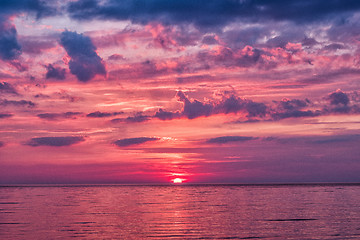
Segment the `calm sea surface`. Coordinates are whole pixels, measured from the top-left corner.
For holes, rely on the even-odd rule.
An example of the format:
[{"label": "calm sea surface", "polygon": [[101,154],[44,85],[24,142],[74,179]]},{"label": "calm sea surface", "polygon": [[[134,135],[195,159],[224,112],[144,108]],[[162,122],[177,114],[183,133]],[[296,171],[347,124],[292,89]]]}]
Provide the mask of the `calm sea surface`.
[{"label": "calm sea surface", "polygon": [[115,185],[79,186],[69,185],[67,186],[44,186],[0,187],[0,239],[66,239],[75,237],[85,239],[360,239],[360,185],[219,185],[135,186]]}]

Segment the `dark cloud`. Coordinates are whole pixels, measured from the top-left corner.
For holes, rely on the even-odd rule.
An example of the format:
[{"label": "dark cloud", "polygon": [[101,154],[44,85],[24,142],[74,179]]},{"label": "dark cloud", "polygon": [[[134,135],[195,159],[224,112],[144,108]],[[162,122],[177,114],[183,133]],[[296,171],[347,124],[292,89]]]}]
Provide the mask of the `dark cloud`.
[{"label": "dark cloud", "polygon": [[177,96],[179,100],[180,101],[184,103],[184,106],[182,114],[186,116],[189,119],[193,119],[202,116],[210,116],[213,110],[213,105],[207,103],[203,103],[199,101],[196,100],[190,101],[185,95],[182,91],[177,91]]},{"label": "dark cloud", "polygon": [[5,113],[0,113],[0,119],[5,118],[9,118],[13,116],[13,114]]},{"label": "dark cloud", "polygon": [[47,64],[49,65],[45,66],[47,70],[46,75],[45,74],[46,79],[50,79],[50,78],[59,80],[63,80],[65,79],[66,69],[61,68],[61,67],[54,66],[51,64]]},{"label": "dark cloud", "polygon": [[278,102],[277,101],[279,108],[280,108],[284,110],[294,110],[301,109],[307,106],[311,102],[307,99],[303,100],[295,99],[289,100],[291,99],[283,99],[282,101]]},{"label": "dark cloud", "polygon": [[147,116],[139,114],[137,115],[136,115],[132,117],[130,116],[124,119],[124,122],[129,123],[137,123],[144,122],[150,120],[150,116]]},{"label": "dark cloud", "polygon": [[36,106],[36,104],[31,101],[23,100],[14,100],[0,99],[0,105],[5,106],[10,106],[8,105],[17,106],[22,106],[31,108]]},{"label": "dark cloud", "polygon": [[7,15],[12,15],[18,13],[24,12],[31,13],[35,13],[37,18],[40,18],[46,16],[53,15],[55,11],[55,7],[48,5],[52,2],[50,1],[36,0],[15,0],[17,1],[9,0],[4,0],[0,1],[0,14]]},{"label": "dark cloud", "polygon": [[157,0],[128,0],[122,1],[110,0],[106,1],[94,0],[81,0],[74,2],[70,2],[68,6],[68,11],[71,17],[79,19],[91,19],[96,18],[107,19],[130,20],[137,23],[160,22],[167,24],[186,24],[191,23],[204,28],[212,26],[222,26],[237,19],[262,21],[269,20],[287,20],[297,22],[309,22],[327,17],[338,16],[343,12],[349,12],[354,11],[360,8],[360,3],[356,0],[341,1],[335,0],[330,0],[325,3],[320,0],[278,0],[274,1],[262,0],[247,0],[243,1],[225,0],[220,1],[216,0],[201,1],[185,0],[179,1]]},{"label": "dark cloud", "polygon": [[142,115],[142,113],[139,113],[134,116],[130,116],[125,118],[116,118],[111,120],[112,123],[139,123],[148,121],[152,118],[150,116]]},{"label": "dark cloud", "polygon": [[211,35],[206,35],[208,36],[204,36],[202,40],[203,45],[204,44],[211,45],[217,44],[219,43],[217,39],[216,40],[215,36]]},{"label": "dark cloud", "polygon": [[67,53],[71,59],[69,63],[69,68],[71,73],[77,77],[79,81],[86,82],[92,79],[97,75],[106,75],[106,71],[105,66],[102,60],[96,52],[96,48],[89,37],[83,35],[76,32],[66,31],[61,33],[60,43],[65,49]]},{"label": "dark cloud", "polygon": [[299,110],[289,110],[291,111],[279,112],[273,113],[272,116],[273,120],[279,120],[288,118],[292,118],[309,117],[313,117],[321,115],[321,111],[317,110],[318,111],[304,110],[305,111]]},{"label": "dark cloud", "polygon": [[81,112],[67,112],[63,113],[48,113],[38,114],[37,116],[42,119],[49,120],[53,120],[53,121],[61,119],[76,119],[76,116],[78,116],[82,114]]},{"label": "dark cloud", "polygon": [[0,142],[0,147],[3,147],[4,145],[4,144],[1,140]]},{"label": "dark cloud", "polygon": [[133,145],[136,145],[144,143],[151,141],[155,141],[159,140],[159,138],[149,137],[140,137],[138,138],[127,138],[118,140],[114,142],[114,144],[120,147],[125,147]]},{"label": "dark cloud", "polygon": [[0,81],[0,93],[5,93],[18,95],[17,91],[15,89],[11,84],[6,82],[2,82],[2,84]]},{"label": "dark cloud", "polygon": [[61,92],[56,92],[52,95],[57,98],[66,100],[70,102],[77,102],[82,100],[84,99],[78,96],[70,95],[67,91],[63,90],[59,91]]},{"label": "dark cloud", "polygon": [[21,55],[21,47],[18,41],[17,36],[17,32],[15,26],[10,23],[6,20],[2,19],[4,17],[0,16],[0,58],[3,60],[8,61],[16,59]]},{"label": "dark cloud", "polygon": [[68,136],[64,137],[45,137],[33,138],[24,144],[26,145],[34,147],[41,146],[55,146],[53,147],[69,146],[86,140],[85,139],[85,138],[81,136]]},{"label": "dark cloud", "polygon": [[275,108],[271,110],[271,116],[272,120],[279,120],[289,118],[311,117],[318,116],[322,114],[320,110],[306,110],[305,108],[309,106],[311,102],[307,99],[303,100],[297,99],[287,99],[285,98],[281,101],[272,101],[276,104]]},{"label": "dark cloud", "polygon": [[339,135],[341,136],[337,136],[323,137],[322,139],[311,141],[311,143],[322,144],[332,144],[332,143],[336,144],[345,142],[351,142],[356,141],[356,142],[360,141],[360,135]]},{"label": "dark cloud", "polygon": [[[214,50],[203,50],[198,53],[197,56],[199,62],[204,64],[205,63],[218,66],[231,67],[238,67],[243,68],[254,67],[267,69],[276,67],[278,60],[272,59],[268,57],[273,55],[273,53],[249,46],[248,45],[241,49],[233,49],[229,47],[220,46]],[[206,69],[206,64],[201,67]]]},{"label": "dark cloud", "polygon": [[95,111],[97,112],[93,112],[86,115],[87,117],[94,118],[102,118],[114,116],[119,115],[125,113],[123,112],[114,112],[108,113],[110,112],[105,112]]},{"label": "dark cloud", "polygon": [[304,46],[311,47],[319,43],[316,39],[309,37],[305,37],[301,42],[302,45]]},{"label": "dark cloud", "polygon": [[337,43],[333,43],[328,45],[327,45],[322,49],[325,50],[330,51],[334,51],[339,49],[343,49],[346,47],[342,44]]},{"label": "dark cloud", "polygon": [[8,62],[10,63],[9,64],[16,68],[19,72],[23,72],[28,70],[28,68],[29,68],[27,64],[24,64],[19,61],[20,60],[12,60]]},{"label": "dark cloud", "polygon": [[123,55],[119,54],[114,54],[110,56],[109,55],[108,60],[113,60],[115,61],[120,60],[125,60],[125,57]]},{"label": "dark cloud", "polygon": [[233,95],[229,96],[223,96],[222,100],[217,102],[213,101],[201,102],[195,99],[191,101],[182,91],[178,91],[176,95],[179,101],[183,102],[183,108],[181,112],[169,112],[162,109],[155,113],[154,117],[163,120],[169,120],[177,118],[185,117],[189,119],[192,119],[204,116],[206,117],[211,115],[218,114],[228,114],[232,113],[245,112],[249,118],[256,117],[264,117],[267,112],[267,107],[264,103],[259,103],[249,100],[240,98]]},{"label": "dark cloud", "polygon": [[256,139],[257,138],[252,137],[242,136],[221,136],[223,137],[218,137],[209,139],[206,141],[207,143],[222,144],[232,142],[241,142],[248,141]]},{"label": "dark cloud", "polygon": [[350,104],[350,99],[348,95],[339,89],[329,94],[326,98],[329,102],[329,104],[324,106],[323,111],[323,112],[328,114],[337,113],[343,114],[348,113],[348,114],[359,113],[360,111],[360,107],[356,105],[352,104]]},{"label": "dark cloud", "polygon": [[243,99],[232,95],[229,97],[224,97],[221,102],[216,105],[215,108],[215,112],[219,113],[223,113],[227,114],[232,113],[236,113],[241,111],[246,112],[248,113],[247,117],[255,117],[259,116],[262,117],[266,115],[267,109],[266,105],[262,103],[253,102],[252,100]]},{"label": "dark cloud", "polygon": [[162,120],[170,120],[178,118],[182,117],[181,116],[180,112],[174,112],[176,113],[172,112],[165,111],[162,109],[158,109],[160,110],[155,113],[154,117]]},{"label": "dark cloud", "polygon": [[345,93],[338,89],[337,91],[333,92],[330,94],[329,95],[330,104],[333,105],[337,105],[341,104],[345,106],[349,104],[350,101],[349,98],[346,93]]}]

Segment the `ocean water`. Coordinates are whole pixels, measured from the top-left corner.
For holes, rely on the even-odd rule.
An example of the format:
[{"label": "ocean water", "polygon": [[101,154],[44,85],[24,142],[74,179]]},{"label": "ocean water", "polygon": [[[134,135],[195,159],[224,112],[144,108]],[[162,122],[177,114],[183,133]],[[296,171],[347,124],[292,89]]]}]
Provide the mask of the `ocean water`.
[{"label": "ocean water", "polygon": [[360,239],[360,185],[352,185],[172,185],[168,186],[132,185],[108,185],[82,186],[78,185],[56,186],[0,186],[0,239],[67,239],[71,238],[90,239],[342,239]]}]

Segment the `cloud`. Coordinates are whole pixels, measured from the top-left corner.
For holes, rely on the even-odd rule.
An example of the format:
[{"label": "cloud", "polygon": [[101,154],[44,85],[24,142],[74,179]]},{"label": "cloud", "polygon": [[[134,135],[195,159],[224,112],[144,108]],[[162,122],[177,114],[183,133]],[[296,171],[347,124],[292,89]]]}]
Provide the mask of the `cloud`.
[{"label": "cloud", "polygon": [[343,92],[339,89],[334,92],[330,93],[328,97],[331,105],[337,105],[341,104],[345,106],[349,104],[350,101],[349,98],[346,93]]},{"label": "cloud", "polygon": [[184,106],[182,114],[186,116],[189,119],[193,119],[202,116],[210,116],[214,107],[210,104],[201,102],[196,100],[190,101],[185,95],[182,91],[178,91],[177,94],[178,99],[184,103]]},{"label": "cloud", "polygon": [[48,113],[38,114],[37,116],[42,119],[48,120],[52,120],[67,119],[76,119],[76,116],[83,114],[80,112],[66,112],[64,113]]},{"label": "cloud", "polygon": [[319,110],[306,110],[305,108],[309,106],[311,102],[307,99],[303,100],[295,99],[289,99],[285,98],[281,101],[272,101],[276,104],[276,108],[272,109],[271,116],[272,120],[279,120],[289,118],[311,117],[318,116],[322,114],[323,113]]},{"label": "cloud", "polygon": [[180,112],[174,112],[176,113],[172,112],[164,111],[163,109],[159,109],[155,114],[154,117],[162,120],[170,120],[178,118],[182,117],[181,116]]},{"label": "cloud", "polygon": [[5,118],[9,118],[13,116],[13,114],[5,113],[0,113],[0,119]]},{"label": "cloud", "polygon": [[106,75],[106,71],[105,66],[102,60],[96,52],[96,48],[89,37],[83,35],[76,32],[65,31],[61,33],[60,43],[65,49],[67,53],[71,59],[69,63],[70,72],[76,76],[79,81],[86,82],[92,79],[97,75]]},{"label": "cloud", "polygon": [[175,113],[171,117],[169,112],[159,111],[157,116],[166,115],[170,117],[174,118],[180,115],[192,119],[203,116],[208,116],[216,114],[226,114],[242,112],[246,112],[248,117],[262,117],[266,115],[267,108],[265,104],[261,103],[254,102],[250,100],[240,98],[233,95],[229,96],[223,96],[222,100],[218,102],[211,101],[204,103],[197,100],[190,101],[187,97],[182,91],[178,91],[177,94],[178,100],[184,103],[183,109],[181,113]]},{"label": "cloud", "polygon": [[2,82],[2,84],[0,81],[0,93],[6,93],[18,95],[17,91],[15,89],[11,84],[6,82]]},{"label": "cloud", "polygon": [[241,142],[248,141],[256,139],[257,138],[252,137],[240,136],[221,136],[223,137],[218,137],[209,139],[206,141],[207,143],[222,144],[228,143],[231,142]]},{"label": "cloud", "polygon": [[261,117],[265,116],[267,111],[267,107],[266,105],[262,103],[258,103],[251,100],[241,98],[234,95],[232,95],[228,97],[223,95],[223,99],[215,106],[215,112],[218,113],[225,113],[225,114],[241,112],[241,111],[246,112],[248,117],[255,117],[259,116]]},{"label": "cloud", "polygon": [[22,106],[30,108],[32,108],[36,106],[36,104],[31,101],[23,100],[14,100],[0,99],[0,105],[5,106],[10,106],[8,105],[17,106]]},{"label": "cloud", "polygon": [[305,110],[307,111],[295,110],[290,110],[292,111],[281,112],[277,112],[272,114],[273,121],[274,120],[279,120],[288,118],[292,118],[309,117],[313,117],[321,115],[321,113],[318,109],[318,111]]},{"label": "cloud", "polygon": [[51,65],[53,64],[47,64],[49,65],[45,66],[47,70],[46,75],[45,74],[46,79],[50,79],[50,78],[59,80],[63,80],[65,79],[66,69],[65,69],[58,67]]},{"label": "cloud", "polygon": [[266,21],[271,20],[281,21],[285,20],[297,22],[310,22],[316,20],[334,16],[338,16],[348,12],[354,11],[360,8],[360,4],[357,0],[343,1],[330,0],[325,4],[320,0],[304,0],[300,2],[296,0],[284,0],[272,1],[262,0],[258,1],[250,0],[240,1],[228,0],[216,1],[218,0],[200,1],[186,0],[178,1],[156,0],[140,0],[134,1],[130,0],[122,1],[108,0],[110,1],[90,0],[81,0],[74,2],[70,2],[68,6],[68,11],[71,17],[78,19],[92,19],[96,18],[105,19],[130,20],[136,23],[162,22],[166,24],[193,24],[199,27],[205,28],[217,26],[221,26],[239,19],[248,20]]},{"label": "cloud", "polygon": [[123,112],[114,112],[108,113],[110,112],[105,112],[95,111],[97,112],[93,112],[86,115],[87,117],[94,118],[103,118],[113,116],[119,115],[125,113]]},{"label": "cloud", "polygon": [[125,60],[125,57],[123,55],[119,54],[112,54],[112,55],[108,57],[108,60],[118,61],[119,60]]},{"label": "cloud", "polygon": [[156,141],[160,139],[159,138],[149,137],[140,137],[136,138],[127,138],[118,140],[114,142],[114,144],[120,147],[125,147],[133,145],[136,145],[152,141]]},{"label": "cloud", "polygon": [[[329,105],[325,105],[323,109],[324,114],[325,113],[336,113],[345,114],[343,113],[351,114],[355,114],[360,113],[360,106],[353,103],[351,105],[350,99],[347,93],[345,93],[339,89],[329,94],[325,99],[329,101]],[[357,102],[355,101],[354,101],[352,102]]]},{"label": "cloud", "polygon": [[65,137],[45,137],[33,138],[24,144],[26,145],[34,147],[41,146],[55,146],[53,147],[69,146],[86,140],[85,139],[85,138],[81,136],[69,136]]},{"label": "cloud", "polygon": [[55,47],[57,42],[52,39],[43,39],[43,37],[28,36],[24,37],[25,36],[20,36],[19,38],[19,42],[22,48],[22,50],[24,53],[35,54],[40,54],[44,52],[44,50],[47,50]]},{"label": "cloud", "polygon": [[131,123],[138,123],[148,121],[152,118],[149,116],[143,115],[140,113],[141,114],[137,114],[134,116],[130,116],[126,118],[120,118],[112,119],[111,122],[116,123],[120,122]]},{"label": "cloud", "polygon": [[1,140],[0,142],[0,147],[3,147],[4,145],[4,144]]},{"label": "cloud", "polygon": [[336,144],[350,142],[359,142],[360,140],[360,135],[356,135],[357,134],[353,135],[341,135],[337,136],[323,137],[322,139],[311,141],[311,143],[322,144],[332,144],[332,143]]},{"label": "cloud", "polygon": [[15,26],[10,23],[6,20],[2,19],[2,16],[0,16],[0,58],[3,60],[8,61],[16,59],[21,55],[22,51],[21,52],[21,47],[18,41],[17,36],[17,32]]},{"label": "cloud", "polygon": [[31,13],[35,13],[37,18],[40,18],[45,16],[49,16],[54,14],[55,8],[48,3],[52,1],[32,0],[18,0],[14,1],[8,0],[4,0],[6,1],[0,1],[0,14],[6,15],[10,15],[23,12]]}]

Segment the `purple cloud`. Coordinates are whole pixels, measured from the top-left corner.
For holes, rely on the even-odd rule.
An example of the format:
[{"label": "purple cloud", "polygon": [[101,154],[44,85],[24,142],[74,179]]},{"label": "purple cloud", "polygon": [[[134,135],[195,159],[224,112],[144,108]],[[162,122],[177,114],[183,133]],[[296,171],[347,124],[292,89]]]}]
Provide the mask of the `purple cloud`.
[{"label": "purple cloud", "polygon": [[36,106],[36,104],[31,101],[23,100],[14,100],[0,99],[0,105],[5,106],[13,105],[14,106],[22,106],[30,108],[32,108]]},{"label": "purple cloud", "polygon": [[110,112],[105,112],[95,111],[97,112],[93,112],[86,115],[87,117],[94,118],[103,118],[113,116],[119,115],[125,113],[123,112],[114,112],[108,113]]},{"label": "purple cloud", "polygon": [[125,147],[133,145],[136,145],[144,143],[151,141],[155,141],[159,140],[159,138],[149,137],[139,137],[137,138],[127,138],[118,140],[114,142],[114,144],[120,147]]},{"label": "purple cloud", "polygon": [[17,32],[15,26],[9,23],[7,19],[4,19],[0,14],[0,58],[6,61],[17,59],[21,54],[22,53],[20,44],[19,43],[17,37]]},{"label": "purple cloud", "polygon": [[17,91],[15,89],[11,84],[6,82],[2,82],[2,84],[0,81],[0,93],[6,93],[11,94],[18,95]]},{"label": "purple cloud", "polygon": [[5,118],[9,118],[13,116],[13,114],[5,113],[0,113],[0,119]]},{"label": "purple cloud", "polygon": [[38,114],[37,116],[42,119],[51,120],[67,119],[75,119],[76,117],[77,116],[83,114],[80,112],[67,112],[63,113],[48,113]]},{"label": "purple cloud", "polygon": [[67,53],[71,59],[69,63],[70,72],[76,76],[79,81],[86,82],[92,79],[97,75],[106,75],[106,71],[105,66],[102,60],[96,52],[96,48],[89,37],[83,35],[76,32],[65,31],[61,33],[60,43],[65,49]]},{"label": "purple cloud", "polygon": [[231,0],[213,1],[201,1],[185,0],[179,1],[153,0],[139,0],[135,2],[131,1],[114,1],[86,0],[80,0],[78,1],[71,1],[68,6],[68,11],[70,16],[77,19],[92,19],[97,18],[106,19],[129,20],[137,23],[162,22],[168,24],[193,24],[198,27],[206,29],[210,27],[222,26],[228,23],[241,19],[249,21],[255,19],[259,22],[264,21],[281,21],[306,22],[332,17],[338,16],[343,13],[353,11],[360,8],[360,3],[356,1],[329,1],[325,4],[320,0],[303,0],[300,5],[297,0],[291,0],[267,1],[263,0],[257,1],[235,1]]},{"label": "purple cloud", "polygon": [[49,65],[45,66],[47,70],[46,76],[46,79],[51,79],[64,80],[65,78],[66,70],[62,68],[54,66],[51,64],[47,64]]},{"label": "purple cloud", "polygon": [[193,119],[202,116],[210,116],[213,110],[213,106],[210,104],[199,102],[201,101],[193,100],[192,102],[187,98],[183,92],[179,91],[178,90],[177,95],[178,99],[184,103],[183,115],[184,115],[189,119]]},{"label": "purple cloud", "polygon": [[68,136],[64,137],[45,137],[33,138],[24,144],[26,145],[34,147],[41,146],[51,146],[55,147],[68,146],[84,141],[85,141],[85,138],[81,136]]},{"label": "purple cloud", "polygon": [[124,122],[127,123],[139,123],[148,121],[152,118],[150,116],[142,115],[141,111],[140,113],[138,113],[134,116],[130,116],[126,118],[120,118],[112,119],[111,122],[114,123]]},{"label": "purple cloud", "polygon": [[334,92],[333,92],[328,96],[331,105],[337,105],[341,104],[345,106],[349,104],[350,101],[349,98],[346,93],[343,92],[339,89]]},{"label": "purple cloud", "polygon": [[155,113],[154,117],[162,120],[170,120],[178,118],[182,117],[180,116],[182,115],[178,112],[169,112],[162,110],[164,109],[159,109],[159,111]]},{"label": "purple cloud", "polygon": [[209,139],[206,141],[207,143],[222,144],[228,143],[231,142],[241,142],[248,141],[256,139],[257,138],[252,137],[242,136],[221,136],[223,137],[218,137]]}]

